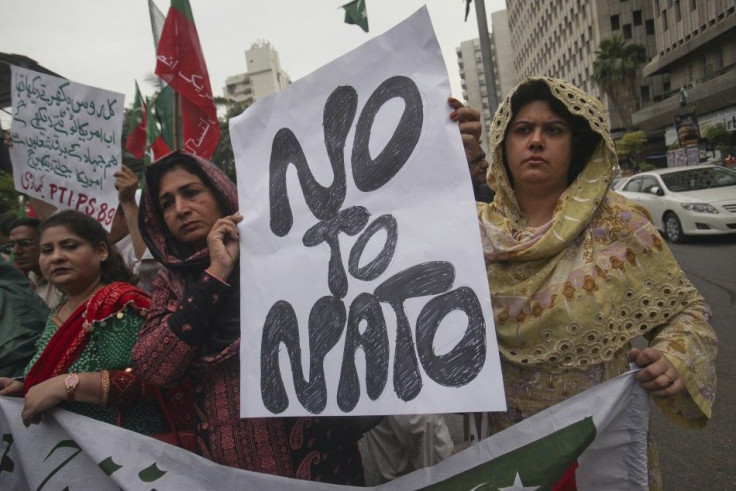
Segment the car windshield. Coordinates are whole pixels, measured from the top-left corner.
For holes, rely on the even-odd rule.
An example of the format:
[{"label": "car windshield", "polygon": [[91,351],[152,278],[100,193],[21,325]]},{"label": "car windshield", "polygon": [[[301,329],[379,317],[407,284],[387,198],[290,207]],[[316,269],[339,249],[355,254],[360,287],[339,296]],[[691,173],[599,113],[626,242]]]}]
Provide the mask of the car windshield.
[{"label": "car windshield", "polygon": [[692,191],[736,185],[736,172],[722,167],[687,169],[680,171],[663,174],[660,176],[668,189],[673,192],[683,192]]}]

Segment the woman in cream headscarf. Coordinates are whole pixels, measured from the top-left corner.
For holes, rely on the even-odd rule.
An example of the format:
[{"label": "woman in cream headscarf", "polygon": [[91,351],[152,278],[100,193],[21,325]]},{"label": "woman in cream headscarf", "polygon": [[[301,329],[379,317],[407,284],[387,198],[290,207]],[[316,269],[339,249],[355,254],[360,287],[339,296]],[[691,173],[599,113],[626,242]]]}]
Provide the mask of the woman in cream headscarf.
[{"label": "woman in cream headscarf", "polygon": [[[710,417],[715,393],[716,336],[708,323],[711,312],[678,265],[645,212],[608,188],[617,161],[605,110],[599,101],[563,80],[530,77],[515,88],[498,109],[490,133],[491,164],[488,175],[489,184],[497,193],[491,204],[477,204],[502,364],[508,409],[507,413],[489,413],[488,436],[597,384],[627,371],[631,360],[643,368],[635,377],[669,419],[689,429],[704,426]],[[645,350],[631,349],[630,341],[642,333],[650,344]],[[652,484],[657,487],[657,476],[652,474]]]}]

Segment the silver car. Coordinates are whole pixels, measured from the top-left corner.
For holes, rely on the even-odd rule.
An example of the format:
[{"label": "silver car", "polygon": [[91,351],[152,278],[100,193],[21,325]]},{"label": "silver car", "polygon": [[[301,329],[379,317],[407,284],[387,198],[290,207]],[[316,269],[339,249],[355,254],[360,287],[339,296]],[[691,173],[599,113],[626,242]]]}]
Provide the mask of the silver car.
[{"label": "silver car", "polygon": [[712,165],[693,166],[661,169],[639,173],[631,177],[616,191],[647,209],[655,226],[672,242],[682,242],[689,235],[711,235],[736,233],[736,172],[724,167]]}]

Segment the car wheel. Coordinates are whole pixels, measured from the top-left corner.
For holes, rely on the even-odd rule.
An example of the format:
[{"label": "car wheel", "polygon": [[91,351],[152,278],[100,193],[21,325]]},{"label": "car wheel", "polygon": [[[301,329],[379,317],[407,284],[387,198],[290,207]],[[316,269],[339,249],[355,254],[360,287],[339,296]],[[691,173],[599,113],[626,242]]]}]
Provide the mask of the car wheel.
[{"label": "car wheel", "polygon": [[680,222],[678,218],[675,213],[669,212],[664,216],[664,230],[666,238],[670,241],[674,243],[680,243],[684,241],[685,237],[682,231],[682,227]]}]

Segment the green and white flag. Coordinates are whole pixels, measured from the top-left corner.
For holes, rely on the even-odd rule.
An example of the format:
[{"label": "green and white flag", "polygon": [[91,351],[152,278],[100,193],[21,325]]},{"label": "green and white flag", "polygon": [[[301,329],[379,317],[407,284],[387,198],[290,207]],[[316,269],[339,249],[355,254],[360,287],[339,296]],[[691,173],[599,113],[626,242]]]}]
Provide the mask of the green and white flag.
[{"label": "green and white flag", "polygon": [[365,0],[355,0],[342,6],[345,11],[345,16],[344,23],[356,25],[362,28],[365,32],[369,31],[367,12],[365,2]]},{"label": "green and white flag", "polygon": [[[649,396],[634,380],[632,371],[574,397],[474,445],[433,467],[417,471],[376,488],[383,490],[429,489],[488,490],[642,490],[647,489],[646,439],[649,408]],[[138,490],[227,489],[324,490],[326,484],[284,478],[235,469],[216,464],[187,451],[130,431],[59,409],[46,413],[41,424],[25,428],[20,417],[22,399],[0,397],[0,489],[113,489]],[[366,489],[330,486],[335,489]]]}]

